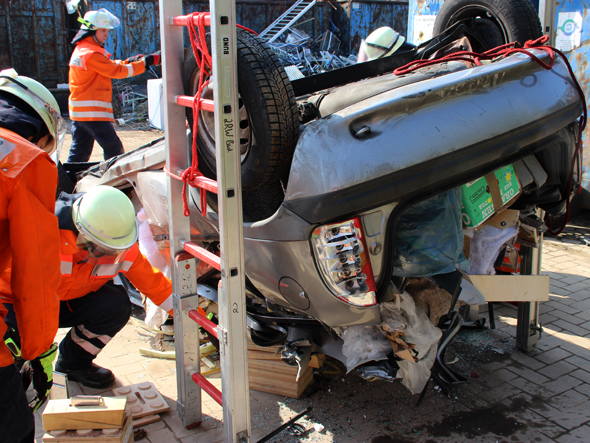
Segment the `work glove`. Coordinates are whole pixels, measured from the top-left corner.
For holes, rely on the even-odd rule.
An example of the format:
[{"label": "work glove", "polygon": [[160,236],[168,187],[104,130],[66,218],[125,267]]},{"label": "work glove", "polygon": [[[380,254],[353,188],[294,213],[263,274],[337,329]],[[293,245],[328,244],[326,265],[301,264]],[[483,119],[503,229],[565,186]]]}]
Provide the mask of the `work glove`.
[{"label": "work glove", "polygon": [[158,52],[144,57],[144,61],[145,65],[146,68],[152,65],[160,65],[160,56],[161,52],[159,50]]},{"label": "work glove", "polygon": [[126,59],[125,62],[126,63],[130,63],[139,61],[146,56],[142,55],[144,54],[140,54],[133,56]]},{"label": "work glove", "polygon": [[27,390],[32,380],[35,395],[28,405],[34,412],[42,406],[47,399],[52,386],[53,374],[53,366],[52,364],[55,359],[57,351],[57,347],[54,342],[48,350],[33,360],[26,362],[21,370],[25,390]]}]

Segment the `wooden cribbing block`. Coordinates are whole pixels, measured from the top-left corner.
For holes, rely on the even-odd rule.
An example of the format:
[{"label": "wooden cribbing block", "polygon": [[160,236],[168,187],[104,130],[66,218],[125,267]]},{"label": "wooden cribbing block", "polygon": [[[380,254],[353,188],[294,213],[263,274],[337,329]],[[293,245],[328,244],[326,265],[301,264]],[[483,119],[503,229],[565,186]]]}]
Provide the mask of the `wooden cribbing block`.
[{"label": "wooden cribbing block", "polygon": [[250,389],[273,394],[285,396],[293,398],[299,398],[303,392],[313,380],[313,368],[310,366],[306,368],[298,381],[296,381],[298,370],[297,366],[288,365],[282,361],[280,354],[275,355],[277,347],[259,347],[248,340],[248,354],[249,376]]},{"label": "wooden cribbing block", "polygon": [[158,391],[154,385],[150,382],[145,382],[126,386],[113,389],[114,395],[125,395],[127,399],[127,410],[131,412],[134,420],[143,417],[169,411],[170,407],[162,395]]},{"label": "wooden cribbing block", "polygon": [[43,428],[45,431],[62,430],[109,429],[119,429],[123,426],[123,422],[125,418],[125,409],[127,402],[127,397],[102,397],[102,401],[100,405],[85,406],[70,406],[71,399],[61,399],[49,400],[47,406],[42,415]]},{"label": "wooden cribbing block", "polygon": [[98,429],[76,430],[53,430],[45,433],[41,440],[45,443],[133,443],[134,439],[131,415],[127,414],[122,428],[114,429]]}]

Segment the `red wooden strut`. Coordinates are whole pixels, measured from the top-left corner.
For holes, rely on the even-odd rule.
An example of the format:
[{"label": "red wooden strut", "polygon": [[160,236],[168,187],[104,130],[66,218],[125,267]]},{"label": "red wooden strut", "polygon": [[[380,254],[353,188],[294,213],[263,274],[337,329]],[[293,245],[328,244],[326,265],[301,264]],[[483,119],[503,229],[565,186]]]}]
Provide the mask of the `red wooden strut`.
[{"label": "red wooden strut", "polygon": [[197,311],[193,309],[188,312],[188,316],[198,324],[205,329],[215,337],[218,338],[218,334],[217,325]]}]

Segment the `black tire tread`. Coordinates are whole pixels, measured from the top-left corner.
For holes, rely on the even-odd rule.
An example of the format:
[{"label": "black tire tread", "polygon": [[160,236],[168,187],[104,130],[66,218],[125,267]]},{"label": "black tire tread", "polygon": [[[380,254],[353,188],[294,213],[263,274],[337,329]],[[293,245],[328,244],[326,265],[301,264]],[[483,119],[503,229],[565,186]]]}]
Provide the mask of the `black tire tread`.
[{"label": "black tire tread", "polygon": [[[254,189],[277,180],[290,165],[295,146],[299,133],[299,115],[294,93],[288,78],[276,55],[268,45],[249,32],[238,29],[237,36],[238,66],[238,79],[240,92],[243,101],[245,97],[241,90],[246,85],[252,85],[259,93],[258,99],[262,104],[261,109],[255,109],[255,116],[249,111],[250,121],[254,118],[263,119],[268,126],[268,138],[271,142],[262,148],[267,150],[265,154],[265,164],[255,172],[255,177],[242,166],[243,189]],[[190,95],[189,80],[195,69],[196,65],[194,54],[191,49],[185,59],[184,79],[185,92]],[[206,161],[209,168],[201,168],[203,173],[211,178],[215,178],[215,164],[210,164],[199,154],[199,162]],[[192,109],[186,109],[190,124],[192,125]]]},{"label": "black tire tread", "polygon": [[499,12],[503,19],[504,23],[508,30],[510,40],[519,42],[522,46],[526,41],[536,39],[543,36],[542,27],[535,9],[530,0],[494,0],[490,1],[482,0],[446,0],[441,7],[436,19],[433,30],[434,36],[440,33],[455,23],[449,21],[454,12],[463,7],[471,5],[483,5],[489,8],[493,11]]}]

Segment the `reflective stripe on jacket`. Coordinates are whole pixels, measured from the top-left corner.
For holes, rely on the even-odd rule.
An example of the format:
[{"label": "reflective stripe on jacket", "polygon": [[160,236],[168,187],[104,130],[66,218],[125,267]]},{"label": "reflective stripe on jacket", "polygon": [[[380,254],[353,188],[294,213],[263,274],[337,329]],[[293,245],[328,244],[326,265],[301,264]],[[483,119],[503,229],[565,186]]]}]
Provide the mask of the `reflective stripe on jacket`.
[{"label": "reflective stripe on jacket", "polygon": [[[13,132],[0,127],[0,274],[6,273],[8,280],[0,286],[0,290],[10,292],[7,297],[0,293],[0,299],[8,299],[13,303],[20,331],[22,356],[30,361],[49,349],[57,333],[59,312],[59,301],[56,292],[60,283],[59,262],[59,234],[57,218],[54,214],[55,196],[57,184],[57,169],[50,157],[36,146]],[[13,364],[12,355],[2,340],[0,346],[0,368]],[[5,334],[6,326],[3,320],[7,312],[0,303],[0,338]],[[13,279],[9,278],[11,266]]]},{"label": "reflective stripe on jacket", "polygon": [[78,255],[79,250],[76,245],[77,234],[67,229],[60,229],[61,243],[61,258],[62,280],[58,293],[60,300],[64,301],[79,298],[97,290],[119,273],[124,274],[133,284],[137,289],[166,311],[172,312],[172,300],[171,296],[172,288],[170,280],[159,270],[151,266],[147,259],[140,253],[138,244],[134,245],[117,264],[107,257],[99,260],[97,264],[91,264],[80,259]]},{"label": "reflective stripe on jacket", "polygon": [[118,60],[110,60],[110,54],[94,40],[93,36],[89,36],[77,43],[69,63],[69,84],[70,88],[69,107],[69,115],[71,120],[82,121],[110,121],[114,122],[112,106],[112,78],[120,79],[135,76],[145,72],[145,67],[143,61],[128,63]]}]

